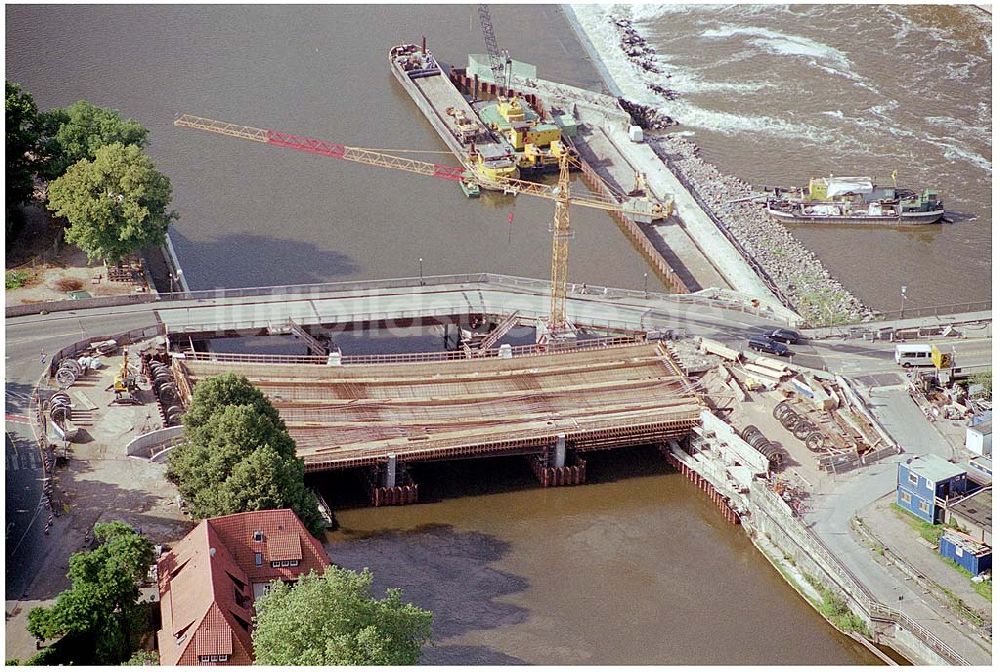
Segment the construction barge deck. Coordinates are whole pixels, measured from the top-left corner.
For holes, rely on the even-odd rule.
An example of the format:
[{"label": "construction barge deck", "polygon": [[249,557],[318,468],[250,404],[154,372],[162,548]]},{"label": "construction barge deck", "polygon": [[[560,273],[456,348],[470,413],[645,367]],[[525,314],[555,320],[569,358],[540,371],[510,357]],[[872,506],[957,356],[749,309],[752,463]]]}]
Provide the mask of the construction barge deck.
[{"label": "construction barge deck", "polygon": [[496,138],[457,89],[436,59],[423,45],[408,44],[394,46],[389,53],[390,69],[394,76],[461,164],[472,167],[488,179],[517,178],[519,174],[513,149],[501,139]]},{"label": "construction barge deck", "polygon": [[565,456],[553,466],[564,467],[566,450],[574,460],[577,453],[660,442],[686,435],[698,422],[702,405],[664,343],[634,342],[622,344],[599,343],[559,352],[516,357],[395,364],[326,366],[268,363],[265,355],[257,361],[229,361],[224,354],[174,360],[185,405],[197,381],[229,371],[247,377],[277,408],[309,473],[370,466],[496,455],[547,455],[560,444]]}]

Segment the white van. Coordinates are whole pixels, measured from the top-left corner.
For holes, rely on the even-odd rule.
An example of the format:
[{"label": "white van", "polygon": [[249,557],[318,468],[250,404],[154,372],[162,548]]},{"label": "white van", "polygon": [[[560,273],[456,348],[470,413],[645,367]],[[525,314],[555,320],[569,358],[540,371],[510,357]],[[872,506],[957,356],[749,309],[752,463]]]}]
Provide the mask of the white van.
[{"label": "white van", "polygon": [[919,366],[933,366],[932,357],[931,346],[924,344],[898,344],[895,348],[895,359],[896,363],[904,367]]}]

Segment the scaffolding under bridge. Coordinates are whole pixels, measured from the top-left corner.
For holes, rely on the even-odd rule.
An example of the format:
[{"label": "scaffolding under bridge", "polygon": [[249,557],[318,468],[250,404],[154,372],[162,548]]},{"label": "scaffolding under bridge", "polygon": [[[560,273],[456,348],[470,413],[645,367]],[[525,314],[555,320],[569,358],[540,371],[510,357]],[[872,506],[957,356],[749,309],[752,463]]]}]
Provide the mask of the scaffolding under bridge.
[{"label": "scaffolding under bridge", "polygon": [[323,365],[209,357],[174,359],[187,403],[198,380],[229,372],[245,376],[269,398],[284,420],[309,473],[369,466],[383,468],[414,462],[494,455],[536,454],[562,468],[567,450],[573,454],[660,442],[687,435],[697,423],[703,407],[671,353],[661,342],[597,344],[521,357],[425,361],[372,365]]}]

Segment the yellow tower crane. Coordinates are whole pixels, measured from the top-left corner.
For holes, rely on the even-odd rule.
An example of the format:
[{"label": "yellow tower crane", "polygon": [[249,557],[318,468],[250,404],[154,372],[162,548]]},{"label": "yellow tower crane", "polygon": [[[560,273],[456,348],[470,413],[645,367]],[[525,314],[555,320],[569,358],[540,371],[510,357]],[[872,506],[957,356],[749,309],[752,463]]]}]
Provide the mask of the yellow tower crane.
[{"label": "yellow tower crane", "polygon": [[[299,135],[225,122],[184,114],[174,121],[175,126],[191,128],[272,145],[380,167],[395,169],[457,182],[473,183],[481,188],[513,194],[526,194],[555,201],[556,207],[552,230],[551,303],[547,332],[554,337],[568,331],[565,309],[568,268],[569,241],[572,236],[569,214],[570,204],[606,211],[645,216],[655,220],[670,216],[671,204],[648,203],[634,205],[595,194],[580,195],[570,192],[570,164],[575,161],[564,148],[561,152],[558,183],[556,187],[507,177],[489,178],[469,165],[455,167],[396,156],[382,151],[348,146]],[[616,193],[609,186],[609,193]]]}]

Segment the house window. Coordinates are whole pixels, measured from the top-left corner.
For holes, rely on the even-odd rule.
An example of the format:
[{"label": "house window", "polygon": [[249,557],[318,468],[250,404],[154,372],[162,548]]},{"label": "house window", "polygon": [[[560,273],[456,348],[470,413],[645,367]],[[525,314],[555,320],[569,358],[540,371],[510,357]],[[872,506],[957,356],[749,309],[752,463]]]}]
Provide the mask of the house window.
[{"label": "house window", "polygon": [[900,493],[901,501],[906,504],[910,504],[912,500],[912,497],[910,493],[904,491]]},{"label": "house window", "polygon": [[255,566],[262,566],[263,561],[263,557],[262,553],[257,552],[259,553],[255,553]]},{"label": "house window", "polygon": [[293,567],[297,567],[299,564],[299,560],[291,560],[289,564]]},{"label": "house window", "polygon": [[289,565],[289,561],[287,560],[282,560],[281,562],[281,566],[284,567],[288,567]]},{"label": "house window", "polygon": [[916,474],[912,472],[911,471],[908,475],[908,479],[911,484],[915,485],[919,485],[919,476]]},{"label": "house window", "polygon": [[218,655],[199,655],[199,663],[205,663],[228,662],[228,654],[220,654]]},{"label": "house window", "polygon": [[280,567],[280,561],[271,561],[271,566],[272,568],[276,568]]},{"label": "house window", "polygon": [[924,501],[921,501],[918,506],[921,512],[928,513],[930,509],[930,507],[928,503]]}]

